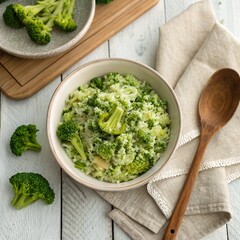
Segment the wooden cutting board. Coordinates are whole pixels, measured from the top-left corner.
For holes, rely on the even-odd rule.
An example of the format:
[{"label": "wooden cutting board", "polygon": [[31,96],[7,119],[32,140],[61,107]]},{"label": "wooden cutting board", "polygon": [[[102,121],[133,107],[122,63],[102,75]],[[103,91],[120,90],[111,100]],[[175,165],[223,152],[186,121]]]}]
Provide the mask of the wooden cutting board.
[{"label": "wooden cutting board", "polygon": [[62,73],[105,41],[129,24],[148,10],[158,3],[159,0],[115,0],[107,5],[98,5],[96,11],[93,23],[83,39],[71,49],[54,57],[42,59],[25,59],[13,56],[0,50],[0,88],[3,93],[9,97],[15,99],[21,99],[29,97],[44,87]]}]

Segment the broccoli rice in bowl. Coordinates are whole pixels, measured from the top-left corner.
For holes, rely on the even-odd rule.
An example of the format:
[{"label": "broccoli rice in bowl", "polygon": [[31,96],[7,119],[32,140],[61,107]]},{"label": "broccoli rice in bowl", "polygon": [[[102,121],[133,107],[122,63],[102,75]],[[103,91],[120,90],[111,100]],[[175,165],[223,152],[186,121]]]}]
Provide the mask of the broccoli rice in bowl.
[{"label": "broccoli rice in bowl", "polygon": [[157,72],[146,66],[129,60],[119,59],[103,59],[101,60],[93,61],[78,68],[65,79],[56,90],[50,102],[48,112],[47,127],[50,146],[56,159],[62,168],[74,179],[87,186],[98,190],[117,191],[135,188],[144,184],[152,178],[166,162],[175,150],[180,132],[181,124],[180,111],[177,100],[173,91]]},{"label": "broccoli rice in bowl", "polygon": [[168,144],[170,133],[170,118],[167,109],[167,102],[161,99],[145,81],[139,81],[134,75],[130,74],[122,75],[115,72],[111,72],[102,76],[98,76],[90,80],[90,83],[81,86],[76,90],[70,94],[66,100],[61,121],[57,129],[57,134],[68,155],[74,163],[75,167],[87,174],[92,176],[100,180],[115,183],[123,182],[131,180],[144,173],[152,167],[164,152]]}]

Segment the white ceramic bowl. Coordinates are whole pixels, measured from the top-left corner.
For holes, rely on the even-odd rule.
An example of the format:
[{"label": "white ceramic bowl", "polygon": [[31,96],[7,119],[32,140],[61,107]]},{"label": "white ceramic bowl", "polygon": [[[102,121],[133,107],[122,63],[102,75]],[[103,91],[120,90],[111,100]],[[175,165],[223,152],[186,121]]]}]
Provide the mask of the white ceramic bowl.
[{"label": "white ceramic bowl", "polygon": [[0,4],[0,27],[1,31],[0,38],[0,49],[15,56],[25,58],[44,58],[53,56],[64,52],[72,47],[85,35],[89,28],[93,20],[95,12],[95,0],[76,0],[75,5],[74,19],[78,26],[76,30],[72,32],[66,33],[56,29],[53,29],[51,42],[46,45],[39,45],[33,42],[28,35],[26,28],[18,29],[14,29],[7,26],[5,24],[2,17],[3,13],[8,5],[14,3],[20,3],[23,5],[28,5],[36,3],[36,1],[30,0],[11,0]]},{"label": "white ceramic bowl", "polygon": [[[129,60],[123,59],[111,58],[109,59],[102,59],[90,62],[79,67],[68,76],[64,80],[58,87],[54,93],[50,102],[47,119],[47,133],[51,149],[57,161],[63,170],[70,176],[78,182],[93,189],[108,191],[118,191],[127,190],[139,187],[147,183],[151,178],[155,176],[171,156],[176,148],[181,129],[181,115],[178,101],[172,89],[164,79],[153,69],[145,65]],[[149,170],[144,174],[131,181],[116,184],[114,183],[103,182],[85,174],[75,167],[73,163],[64,150],[56,134],[57,126],[61,118],[61,115],[64,107],[65,101],[69,95],[69,93],[75,90],[81,85],[87,83],[94,77],[103,75],[109,72],[118,72],[122,74],[130,73],[136,76],[140,80],[147,81],[163,100],[167,100],[169,108],[169,112],[171,119],[171,132],[169,144],[165,152],[159,161]]]}]

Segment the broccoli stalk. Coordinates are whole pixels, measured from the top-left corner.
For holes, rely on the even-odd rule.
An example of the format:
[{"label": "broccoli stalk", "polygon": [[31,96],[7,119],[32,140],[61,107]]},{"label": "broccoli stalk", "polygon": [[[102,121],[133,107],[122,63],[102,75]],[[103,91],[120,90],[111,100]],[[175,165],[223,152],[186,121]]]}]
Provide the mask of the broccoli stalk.
[{"label": "broccoli stalk", "polygon": [[[124,111],[122,108],[118,107],[116,107],[111,117],[109,113],[103,113],[99,118],[98,124],[102,131],[106,132],[113,135],[118,135],[125,131],[126,127],[126,125],[125,124],[121,124],[120,122],[123,115]],[[120,125],[122,126],[119,126]]]},{"label": "broccoli stalk", "polygon": [[64,6],[62,10],[56,17],[54,21],[55,26],[59,28],[61,30],[69,32],[73,31],[77,28],[77,24],[75,23],[73,18],[75,6],[75,0],[64,1]]},{"label": "broccoli stalk", "polygon": [[38,143],[36,138],[38,129],[37,130],[36,125],[28,124],[30,125],[22,125],[18,127],[17,128],[14,132],[11,137],[10,144],[11,152],[17,156],[21,156],[26,150],[40,151],[41,149],[41,145]]},{"label": "broccoli stalk", "polygon": [[45,8],[51,6],[51,0],[48,4],[48,1],[45,0],[41,1],[40,3],[40,0],[37,4],[33,5],[30,5],[24,6],[20,4],[13,4],[13,7],[16,14],[21,22],[26,25],[30,19],[35,19],[33,18]]},{"label": "broccoli stalk", "polygon": [[[64,3],[64,0],[57,2],[54,0],[49,0],[51,1],[44,0],[46,1],[39,1],[36,5],[28,6],[21,6],[20,4],[16,4],[14,9],[16,13],[20,19],[26,26],[26,28],[31,39],[33,41],[38,44],[42,44],[43,45],[48,44],[51,40],[51,33],[54,25],[54,21],[57,15],[62,11]],[[42,12],[40,16],[36,16],[39,12],[43,11]],[[26,11],[22,10],[26,8]]]},{"label": "broccoli stalk", "polygon": [[49,187],[49,182],[41,175],[36,173],[28,172],[30,173],[25,172],[21,172],[14,175],[9,179],[10,183],[11,183],[14,194],[14,196],[11,202],[12,206],[18,209],[21,209],[26,207],[34,202],[39,200],[41,199],[47,203],[45,204],[51,204],[54,200],[55,196],[54,192],[50,186]]},{"label": "broccoli stalk", "polygon": [[78,129],[76,125],[73,121],[69,121],[67,122],[63,122],[57,129],[57,135],[59,138],[61,142],[70,142],[74,147],[80,155],[80,156],[82,159],[83,160],[87,160],[87,157],[85,153],[83,145],[81,139],[79,135]]}]

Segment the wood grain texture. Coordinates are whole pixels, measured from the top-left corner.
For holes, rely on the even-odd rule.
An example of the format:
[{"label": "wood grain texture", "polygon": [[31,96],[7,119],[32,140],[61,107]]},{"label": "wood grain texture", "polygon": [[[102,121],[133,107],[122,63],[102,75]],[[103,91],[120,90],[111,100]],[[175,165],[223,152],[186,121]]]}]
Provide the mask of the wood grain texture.
[{"label": "wood grain texture", "polygon": [[144,13],[155,5],[159,0],[127,0],[123,1],[119,0],[115,0],[111,4],[104,6],[97,6],[95,17],[90,29],[82,40],[72,48],[64,53],[50,58],[40,59],[25,59],[12,56],[6,53],[0,53],[0,75],[7,75],[7,78],[1,78],[0,83],[0,89],[8,96],[15,99],[22,99],[30,96],[45,86],[55,78],[62,73],[72,65],[88,54],[101,44]]},{"label": "wood grain texture", "polygon": [[[27,240],[34,239],[38,240],[47,239],[60,239],[61,230],[60,226],[61,212],[59,211],[61,199],[60,182],[60,169],[54,160],[49,147],[46,136],[46,130],[45,123],[47,108],[47,104],[53,91],[59,82],[58,78],[49,85],[49,88],[40,92],[33,97],[23,101],[14,102],[1,94],[1,116],[0,139],[1,150],[0,153],[0,193],[1,197],[0,212],[0,240],[12,240],[16,239],[23,240]],[[50,184],[54,190],[56,195],[54,203],[48,206],[43,201],[39,201],[26,208],[19,211],[10,206],[10,202],[13,196],[13,192],[9,183],[9,178],[18,172],[23,172],[25,171],[38,172],[48,179]],[[14,156],[10,151],[9,143],[11,134],[18,125],[30,123],[35,124],[39,127],[38,139],[42,146],[42,151],[38,153],[28,151],[21,157]]]},{"label": "wood grain texture", "polygon": [[230,192],[232,207],[232,215],[233,213],[232,220],[229,222],[228,227],[228,232],[229,240],[239,240],[240,238],[240,206],[239,202],[240,196],[240,190],[239,192],[240,186],[240,180],[238,179],[230,184]]},{"label": "wood grain texture", "polygon": [[63,212],[62,219],[63,223],[62,230],[62,239],[64,240],[85,239],[98,240],[99,238],[108,240],[112,239],[112,224],[111,219],[107,217],[106,213],[111,210],[111,206],[98,196],[94,191],[87,188],[73,181],[67,176],[63,174],[63,200],[62,204],[63,208],[62,210]]}]

